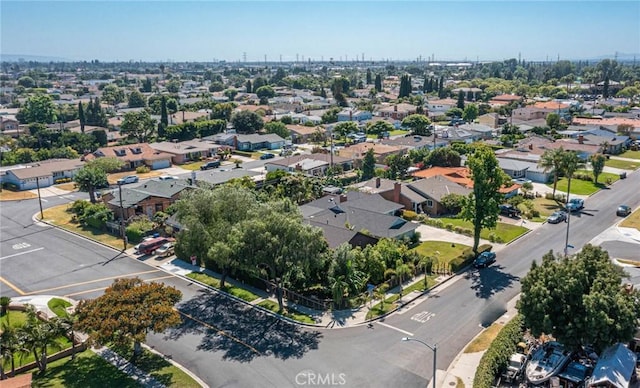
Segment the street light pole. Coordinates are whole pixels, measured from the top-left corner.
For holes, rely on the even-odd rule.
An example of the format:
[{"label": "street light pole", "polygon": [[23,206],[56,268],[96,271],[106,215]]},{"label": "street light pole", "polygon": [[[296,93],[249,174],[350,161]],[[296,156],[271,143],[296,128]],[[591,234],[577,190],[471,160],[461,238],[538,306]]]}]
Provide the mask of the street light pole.
[{"label": "street light pole", "polygon": [[42,201],[41,197],[39,181],[39,177],[36,177],[37,190],[39,203],[40,213],[40,218],[42,222],[44,219],[43,212]]},{"label": "street light pole", "polygon": [[410,337],[404,337],[403,336],[402,341],[413,341],[418,342],[427,347],[433,351],[433,372],[432,379],[433,383],[433,388],[436,388],[436,376],[437,354],[437,343],[432,346],[425,342],[421,340]]}]

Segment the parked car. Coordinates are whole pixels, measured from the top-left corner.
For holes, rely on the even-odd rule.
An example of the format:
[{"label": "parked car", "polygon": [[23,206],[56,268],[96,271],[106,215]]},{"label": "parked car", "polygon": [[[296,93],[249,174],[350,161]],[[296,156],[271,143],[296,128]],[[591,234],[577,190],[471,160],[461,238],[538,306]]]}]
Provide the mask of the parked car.
[{"label": "parked car", "polygon": [[270,159],[275,157],[275,155],[271,153],[266,153],[260,156],[261,161],[262,160]]},{"label": "parked car", "polygon": [[500,210],[500,214],[508,216],[513,218],[518,217],[521,213],[519,209],[514,206],[510,204],[501,204],[503,205],[499,205]]},{"label": "parked car", "polygon": [[140,253],[140,248],[144,243],[149,241],[155,238],[156,237],[145,237],[140,243],[134,246],[134,249],[136,253]]},{"label": "parked car", "polygon": [[515,179],[512,179],[512,183],[518,184],[522,185],[526,183],[531,183],[533,182],[529,179],[523,178],[519,178]]},{"label": "parked car", "polygon": [[566,206],[566,209],[571,212],[575,212],[580,210],[584,208],[584,200],[577,198],[574,198],[570,199]]},{"label": "parked car", "polygon": [[171,242],[169,242],[164,244],[155,250],[155,255],[163,257],[169,256],[173,254],[174,252],[174,244]]},{"label": "parked car", "polygon": [[525,369],[527,358],[524,354],[520,353],[515,353],[510,356],[505,372],[502,374],[506,382],[514,383],[521,380],[524,375],[523,373]]},{"label": "parked car", "polygon": [[567,220],[567,213],[563,211],[556,211],[547,218],[547,222],[552,224],[556,224]]},{"label": "parked car", "polygon": [[474,260],[473,265],[476,268],[485,268],[487,267],[496,261],[496,254],[493,252],[483,252]]},{"label": "parked car", "polygon": [[178,178],[174,176],[168,175],[163,175],[157,178],[162,181],[167,180],[177,180]]},{"label": "parked car", "polygon": [[619,216],[625,217],[629,215],[631,213],[631,209],[629,206],[625,205],[620,205],[617,209],[616,211],[616,215]]},{"label": "parked car", "polygon": [[117,184],[120,185],[125,184],[136,183],[140,180],[139,179],[136,175],[128,175],[130,176],[126,176],[117,180]]},{"label": "parked car", "polygon": [[200,170],[206,170],[220,167],[221,164],[219,160],[214,160],[216,161],[210,161],[204,164],[200,167]]},{"label": "parked car", "polygon": [[169,239],[162,237],[158,237],[144,242],[140,244],[138,249],[138,253],[146,255],[149,255],[155,252],[159,248],[166,243],[170,242]]},{"label": "parked car", "polygon": [[449,122],[449,126],[462,125],[466,123],[462,118],[454,118]]}]

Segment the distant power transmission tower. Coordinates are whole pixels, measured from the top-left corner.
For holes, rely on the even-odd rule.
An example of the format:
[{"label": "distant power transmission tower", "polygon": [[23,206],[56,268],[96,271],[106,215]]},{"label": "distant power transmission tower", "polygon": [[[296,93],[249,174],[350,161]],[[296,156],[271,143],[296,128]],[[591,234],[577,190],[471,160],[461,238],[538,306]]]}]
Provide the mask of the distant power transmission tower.
[{"label": "distant power transmission tower", "polygon": [[246,52],[243,52],[243,62],[246,63],[247,61],[247,56]]}]

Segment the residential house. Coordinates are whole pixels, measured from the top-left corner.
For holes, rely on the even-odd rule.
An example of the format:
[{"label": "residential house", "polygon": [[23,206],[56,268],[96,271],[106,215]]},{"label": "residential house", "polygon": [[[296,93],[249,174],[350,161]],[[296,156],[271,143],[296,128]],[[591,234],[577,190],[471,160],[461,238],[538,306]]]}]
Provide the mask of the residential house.
[{"label": "residential house", "polygon": [[290,130],[292,143],[297,144],[305,143],[309,142],[312,137],[316,136],[319,138],[326,138],[326,132],[324,128],[320,126],[316,126],[312,127],[301,125],[287,125],[286,128]]},{"label": "residential house", "polygon": [[435,99],[426,101],[426,108],[429,113],[439,114],[443,114],[449,110],[457,106],[457,100],[450,98],[445,98],[443,99]]},{"label": "residential house", "polygon": [[507,94],[504,94],[496,96],[489,100],[489,105],[493,106],[491,107],[496,107],[500,106],[507,105],[514,102],[519,102],[523,100],[523,97],[516,95]]},{"label": "residential house", "polygon": [[378,110],[378,113],[381,117],[390,118],[401,121],[408,116],[417,112],[417,107],[414,105],[403,103],[395,104],[391,106],[384,107]]},{"label": "residential house", "polygon": [[559,101],[538,101],[532,105],[533,108],[545,110],[553,112],[558,114],[561,116],[565,116],[569,115],[569,111],[571,107],[570,103]]},{"label": "residential house", "polygon": [[219,151],[227,147],[214,143],[213,141],[201,139],[195,139],[179,142],[170,142],[168,141],[155,143],[151,143],[150,146],[157,151],[173,155],[171,156],[172,164],[182,164],[190,162],[213,157],[218,155]]},{"label": "residential house", "polygon": [[138,167],[145,166],[153,170],[171,167],[172,154],[167,153],[155,150],[147,143],[138,143],[133,144],[106,147],[102,147],[92,153],[83,156],[84,161],[90,161],[102,157],[114,157],[125,163],[124,164],[123,170],[134,170]]},{"label": "residential house", "polygon": [[577,117],[572,120],[572,124],[581,125],[611,126],[616,128],[622,125],[627,125],[633,128],[637,131],[640,131],[640,119],[636,118],[604,117],[606,118],[585,118]]},{"label": "residential house", "polygon": [[479,140],[489,140],[493,138],[494,129],[488,126],[481,124],[472,123],[463,124],[458,126],[457,128],[463,130],[469,131],[469,132],[477,134]]},{"label": "residential house", "polygon": [[637,355],[621,343],[618,343],[604,350],[598,359],[591,376],[586,383],[586,387],[591,388],[599,387],[618,388],[634,387],[633,381],[637,379],[637,373],[636,369],[637,361]]},{"label": "residential house", "polygon": [[386,144],[365,142],[348,146],[338,151],[338,155],[342,157],[360,161],[362,160],[369,149],[373,149],[374,156],[377,163],[384,164],[387,157],[396,154],[402,155],[407,151],[404,147],[385,145]]},{"label": "residential house", "polygon": [[276,134],[266,134],[262,135],[258,134],[236,134],[235,137],[234,147],[240,151],[254,151],[264,149],[273,150],[282,148],[285,144],[285,140]]},{"label": "residential house", "polygon": [[460,127],[448,127],[436,126],[434,132],[438,138],[449,143],[456,142],[463,142],[469,144],[479,140],[483,139],[484,134],[477,132],[464,129]]},{"label": "residential house", "polygon": [[[118,218],[123,214],[125,221],[134,216],[143,214],[150,218],[160,211],[165,211],[172,204],[179,199],[181,194],[186,190],[192,188],[185,180],[148,180],[141,185],[135,188],[127,187],[122,187],[102,194],[101,199],[114,214]],[[122,200],[120,197],[120,192],[122,195]]]},{"label": "residential house", "polygon": [[496,152],[499,165],[502,170],[513,179],[528,179],[534,182],[541,183],[547,183],[552,175],[553,171],[551,170],[545,172],[543,168],[539,167],[537,162],[526,161],[508,158],[509,157],[501,157],[499,152]]},{"label": "residential house", "polygon": [[348,171],[353,169],[353,160],[351,159],[338,156],[321,153],[297,155],[277,160],[269,161],[265,164],[265,169],[269,172],[281,170],[293,173],[299,172],[307,176],[325,176],[332,163],[337,166],[341,166],[344,171]]},{"label": "residential house", "polygon": [[0,115],[0,130],[1,134],[13,137],[18,137],[20,134],[19,123],[15,116],[6,115]]},{"label": "residential house", "polygon": [[361,122],[369,120],[373,117],[371,112],[359,110],[351,108],[348,108],[343,110],[337,114],[337,122],[343,122],[350,121]]},{"label": "residential house", "polygon": [[550,109],[539,108],[531,106],[517,108],[512,111],[512,118],[518,120],[528,121],[530,120],[545,119],[549,113],[556,113],[558,112]]},{"label": "residential house", "polygon": [[270,115],[274,112],[272,112],[272,108],[268,105],[250,105],[246,104],[248,105],[241,105],[237,106],[235,110],[236,112],[243,111],[250,111],[256,113],[260,111],[264,112],[265,115]]},{"label": "residential house", "polygon": [[462,87],[460,88],[456,88],[452,90],[453,93],[457,95],[461,90],[464,94],[464,99],[467,101],[477,101],[482,93],[482,89],[478,88],[468,87]]},{"label": "residential house", "polygon": [[168,125],[179,125],[188,122],[193,122],[199,119],[206,120],[209,118],[210,113],[205,111],[192,112],[183,110],[170,115],[168,115]]},{"label": "residential house", "polygon": [[17,167],[5,170],[2,179],[2,183],[8,183],[14,185],[19,190],[27,190],[48,187],[56,183],[61,179],[68,178],[73,178],[76,174],[83,166],[84,162],[79,159],[52,159]]},{"label": "residential house", "polygon": [[[476,121],[481,124],[495,129],[499,127],[505,123],[501,123],[501,122],[499,114],[495,113],[488,113],[478,117]],[[506,124],[506,120],[504,120],[505,122]]]},{"label": "residential house", "polygon": [[380,144],[391,146],[404,147],[407,151],[425,149],[433,150],[435,148],[447,146],[449,143],[442,139],[432,136],[411,135],[413,136],[407,136],[385,139],[380,140]]},{"label": "residential house", "polygon": [[569,143],[573,144],[577,142],[580,145],[593,145],[601,147],[598,152],[615,155],[622,153],[625,148],[631,143],[631,139],[627,136],[617,135],[600,136],[589,133],[578,133],[573,136],[575,137],[559,139],[556,141],[562,144]]},{"label": "residential house", "polygon": [[[473,189],[474,183],[471,177],[471,172],[468,167],[431,167],[431,168],[414,172],[412,175],[416,178],[428,178],[436,176],[441,176],[453,182],[469,189]],[[517,195],[520,184],[507,184],[499,189],[499,192],[503,194],[507,198]]]},{"label": "residential house", "polygon": [[329,195],[301,206],[300,210],[305,221],[314,226],[321,228],[330,247],[334,248],[344,243],[348,243],[354,246],[362,246],[376,243],[381,238],[392,238],[399,239],[410,238],[415,234],[418,224],[407,221],[395,215],[404,206],[387,200],[378,194],[370,194],[354,191],[350,191],[345,194],[335,195]]},{"label": "residential house", "polygon": [[530,136],[519,141],[516,148],[532,154],[542,155],[547,150],[560,148],[561,147],[565,150],[575,151],[581,160],[587,160],[590,155],[601,152],[601,148],[600,144],[591,144],[591,142],[585,142],[584,138],[572,139],[561,139],[557,140],[550,139],[540,136]]},{"label": "residential house", "polygon": [[391,117],[385,117],[375,116],[365,124],[374,124],[379,121],[383,121],[388,123],[392,125],[395,129],[402,129],[402,121],[400,120],[395,119]]}]

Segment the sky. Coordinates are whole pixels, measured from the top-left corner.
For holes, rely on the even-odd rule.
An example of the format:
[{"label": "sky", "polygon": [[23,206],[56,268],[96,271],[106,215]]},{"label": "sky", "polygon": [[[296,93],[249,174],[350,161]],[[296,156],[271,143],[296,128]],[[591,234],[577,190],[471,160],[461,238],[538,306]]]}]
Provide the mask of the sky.
[{"label": "sky", "polygon": [[640,54],[640,1],[427,1],[304,1],[117,1],[47,1],[1,0],[0,5],[0,55],[31,55],[62,58],[67,60],[136,61],[245,61],[266,61],[319,60],[352,60],[356,58],[368,60],[452,60],[456,61],[497,60],[521,57],[526,60],[585,59],[611,57],[616,53]]}]

